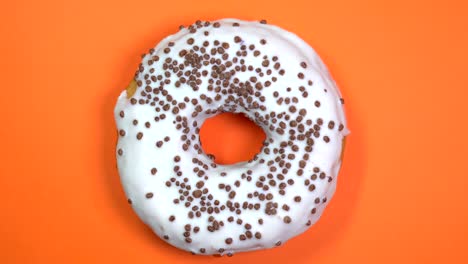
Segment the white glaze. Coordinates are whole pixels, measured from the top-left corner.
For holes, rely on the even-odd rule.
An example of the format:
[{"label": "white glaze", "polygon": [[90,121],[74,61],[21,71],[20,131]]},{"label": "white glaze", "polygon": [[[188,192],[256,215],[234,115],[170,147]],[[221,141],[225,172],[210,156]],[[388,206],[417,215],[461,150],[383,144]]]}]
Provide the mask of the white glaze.
[{"label": "white glaze", "polygon": [[[205,254],[218,254],[219,247],[225,249],[223,254],[273,247],[279,241],[284,242],[308,229],[307,222],[314,224],[322,213],[326,203],[314,204],[314,199],[327,197],[328,202],[335,192],[338,173],[341,163],[342,140],[348,133],[340,92],[321,60],[312,48],[297,36],[275,26],[230,19],[217,21],[222,25],[218,28],[210,27],[199,30],[194,34],[190,34],[187,28],[162,40],[154,49],[154,53],[146,55],[141,64],[146,65],[153,55],[158,55],[161,59],[137,75],[135,80],[142,80],[152,66],[159,74],[163,71],[162,62],[168,57],[182,61],[178,54],[180,49],[191,49],[186,42],[188,38],[195,38],[195,45],[201,45],[204,40],[216,40],[229,43],[230,47],[226,52],[233,58],[240,44],[253,44],[263,52],[258,58],[251,55],[245,58],[247,63],[261,68],[263,55],[278,56],[281,68],[286,70],[285,76],[278,76],[278,81],[261,91],[266,100],[267,111],[286,112],[289,106],[277,104],[272,92],[278,91],[280,95],[296,96],[300,101],[295,105],[297,109],[305,108],[308,112],[303,120],[322,118],[324,123],[321,129],[321,137],[316,139],[302,177],[296,175],[299,159],[294,160],[285,179],[295,179],[295,184],[287,187],[286,194],[282,196],[277,194],[278,186],[269,188],[275,193],[273,201],[279,204],[276,215],[265,215],[263,208],[267,201],[261,202],[261,210],[244,210],[240,216],[244,222],[252,225],[252,233],[261,232],[263,238],[240,241],[238,235],[245,231],[243,226],[226,220],[230,215],[237,219],[237,215],[227,209],[218,214],[213,214],[217,219],[224,221],[224,226],[216,232],[209,232],[206,228],[209,216],[206,212],[199,218],[188,219],[187,214],[190,210],[181,203],[175,205],[172,201],[180,195],[175,188],[168,188],[164,183],[176,175],[173,170],[175,163],[173,159],[176,155],[181,157],[180,167],[184,177],[189,177],[188,184],[194,185],[200,179],[193,171],[192,157],[195,157],[208,164],[213,163],[206,155],[182,150],[181,132],[173,124],[175,117],[170,111],[166,113],[166,118],[156,123],[154,105],[131,105],[125,90],[119,97],[114,111],[118,130],[125,130],[125,136],[119,136],[117,148],[123,150],[123,155],[117,155],[118,167],[122,183],[127,197],[132,200],[132,206],[137,214],[159,237],[170,236],[167,242],[179,248],[199,254],[199,248],[206,248]],[[233,201],[248,201],[247,193],[256,191],[255,181],[262,175],[266,176],[269,170],[265,163],[261,164],[257,161],[274,156],[272,152],[268,155],[261,151],[256,161],[239,163],[234,165],[211,167],[207,170],[208,178],[205,183],[213,196],[224,204],[228,198],[228,192],[218,189],[218,183],[228,184],[234,187],[234,182],[240,179],[240,175],[249,169],[253,171],[251,183],[243,180]],[[176,101],[181,102],[185,96],[197,97],[202,93],[214,98],[215,92],[206,91],[207,77],[202,77],[203,82],[196,93],[187,85],[183,85],[179,88],[172,87],[176,80],[174,73],[171,77],[171,85],[165,87]],[[334,180],[330,182],[323,180],[314,181],[316,189],[310,193],[302,181],[313,174],[312,169],[317,166]],[[185,109],[180,111],[178,115],[187,116],[190,126],[195,119],[200,127],[204,120],[214,114],[201,114],[192,119],[193,105],[189,103]],[[265,125],[261,125],[265,132],[275,142],[268,147],[272,148],[283,140],[288,141],[288,133],[281,135],[268,129]],[[185,242],[183,234],[186,223],[201,227],[198,233],[191,232],[192,243]],[[241,81],[246,80],[255,72],[236,73]],[[170,141],[164,143],[160,149],[154,143],[161,140],[166,136],[170,136]],[[304,99],[298,89],[302,84],[310,95]],[[170,41],[175,43],[169,55],[163,52]],[[297,141],[300,151],[295,155],[302,158],[304,142]],[[236,112],[241,112],[254,119],[253,113],[237,107]],[[215,109],[222,103],[214,102],[202,110]],[[332,119],[336,124],[335,129],[328,129],[327,124]],[[285,224],[282,218],[287,215],[293,220],[290,224]],[[243,43],[234,43],[233,36],[241,36]],[[282,203],[287,203],[290,207],[289,212],[281,209]],[[233,243],[228,245],[224,242],[227,237],[233,237]],[[306,77],[302,80],[298,79],[297,72],[303,72]],[[149,191],[155,195],[150,200],[144,196]],[[293,201],[297,194],[303,198],[300,203]],[[143,138],[139,140],[135,139],[138,132],[143,132]],[[170,215],[174,215],[177,219],[173,222],[167,221]],[[321,138],[326,135],[331,139],[327,144]],[[133,96],[138,99],[144,85]],[[304,61],[308,67],[304,70],[299,64]],[[154,176],[150,172],[154,166],[158,171]],[[338,124],[344,124],[344,130],[338,131]],[[316,100],[320,101],[321,107],[313,106]],[[256,77],[265,81],[272,76]],[[266,45],[260,45],[260,39],[266,39]],[[210,32],[208,38],[202,34],[205,30]],[[263,225],[258,225],[258,218],[263,218]],[[220,177],[220,172],[227,172],[228,176]],[[239,23],[241,27],[232,27],[233,22]],[[139,121],[138,125],[131,124],[135,118]],[[151,128],[144,127],[147,121],[151,123]],[[292,92],[286,92],[286,87],[292,87]],[[307,85],[308,80],[314,81],[312,86]],[[123,118],[119,115],[122,110],[126,114]],[[317,213],[309,213],[315,206]],[[194,133],[194,129],[191,125],[190,133]],[[199,142],[198,137],[191,145]],[[299,114],[289,114],[294,118]]]}]

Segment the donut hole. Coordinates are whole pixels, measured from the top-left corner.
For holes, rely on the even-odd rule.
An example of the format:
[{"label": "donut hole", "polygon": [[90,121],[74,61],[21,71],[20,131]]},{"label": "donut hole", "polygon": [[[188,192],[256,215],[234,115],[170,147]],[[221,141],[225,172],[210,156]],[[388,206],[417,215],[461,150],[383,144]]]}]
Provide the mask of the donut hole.
[{"label": "donut hole", "polygon": [[226,165],[251,160],[255,155],[259,153],[263,145],[266,136],[262,128],[257,125],[243,114],[237,113],[222,113],[205,120],[200,129],[200,139],[203,151],[207,154],[213,155],[216,163]]}]

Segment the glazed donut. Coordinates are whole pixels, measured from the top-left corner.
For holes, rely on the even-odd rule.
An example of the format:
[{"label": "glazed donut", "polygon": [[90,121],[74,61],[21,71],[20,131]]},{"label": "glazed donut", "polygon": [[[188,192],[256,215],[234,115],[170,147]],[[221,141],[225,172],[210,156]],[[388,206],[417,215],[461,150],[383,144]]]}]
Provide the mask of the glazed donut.
[{"label": "glazed donut", "polygon": [[[115,109],[118,138],[116,153],[118,169],[125,193],[136,214],[161,238],[176,247],[196,254],[223,255],[278,246],[306,230],[317,221],[335,191],[344,139],[348,132],[343,107],[344,102],[336,85],[316,52],[296,35],[262,21],[250,22],[232,19],[225,19],[213,22],[197,22],[164,39],[144,56],[132,82],[119,96]],[[206,119],[222,112],[243,113],[265,131],[266,139],[260,152],[249,161],[228,165],[216,164],[211,156],[204,153],[199,140],[200,127]]]}]

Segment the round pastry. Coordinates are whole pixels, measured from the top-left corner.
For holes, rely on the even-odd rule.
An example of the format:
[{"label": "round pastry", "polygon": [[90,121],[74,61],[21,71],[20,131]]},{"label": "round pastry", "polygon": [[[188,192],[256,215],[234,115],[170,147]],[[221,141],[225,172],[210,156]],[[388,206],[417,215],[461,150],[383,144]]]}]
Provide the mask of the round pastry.
[{"label": "round pastry", "polygon": [[[343,107],[343,100],[335,83],[316,52],[296,35],[262,21],[250,22],[232,19],[225,19],[213,22],[197,22],[187,28],[182,27],[178,33],[167,37],[145,55],[129,87],[119,97],[114,111],[119,136],[116,152],[117,162],[122,184],[129,202],[139,217],[160,237],[175,247],[197,254],[226,254],[274,247],[303,232],[316,222],[335,191],[344,138],[348,134]],[[204,153],[199,140],[200,127],[206,119],[222,112],[243,113],[265,131],[266,139],[260,152],[249,161],[230,165],[217,165],[210,155]]]}]

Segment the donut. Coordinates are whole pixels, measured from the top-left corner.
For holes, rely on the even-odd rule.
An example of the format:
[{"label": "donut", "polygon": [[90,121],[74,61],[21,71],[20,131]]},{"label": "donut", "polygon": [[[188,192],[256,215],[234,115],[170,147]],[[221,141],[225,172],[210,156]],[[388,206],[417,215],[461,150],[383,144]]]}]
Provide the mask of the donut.
[{"label": "donut", "polygon": [[[116,150],[117,165],[122,185],[129,203],[140,219],[167,243],[193,254],[231,256],[235,253],[275,247],[300,234],[316,223],[335,191],[338,173],[341,165],[344,138],[349,132],[346,126],[343,98],[324,64],[314,50],[296,35],[264,21],[245,21],[233,19],[223,19],[211,22],[199,21],[167,37],[143,56],[134,78],[118,98],[114,113],[118,134]],[[259,153],[247,161],[229,165],[218,165],[212,156],[203,151],[199,138],[200,127],[206,119],[223,112],[242,113],[265,131],[266,138]]]}]

